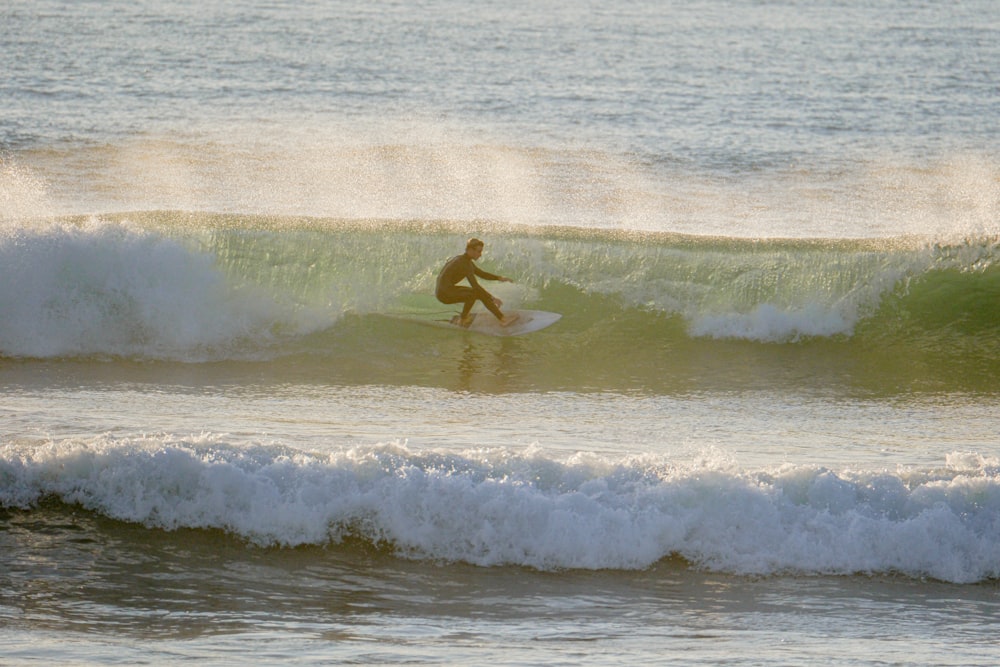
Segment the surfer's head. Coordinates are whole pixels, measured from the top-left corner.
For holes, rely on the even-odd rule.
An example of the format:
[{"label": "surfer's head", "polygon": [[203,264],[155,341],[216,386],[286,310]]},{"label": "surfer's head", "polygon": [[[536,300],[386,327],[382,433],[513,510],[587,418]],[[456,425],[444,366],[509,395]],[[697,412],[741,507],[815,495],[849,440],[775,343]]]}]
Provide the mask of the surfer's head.
[{"label": "surfer's head", "polygon": [[484,242],[476,238],[470,238],[467,242],[465,254],[472,259],[478,259],[481,257],[484,246]]}]

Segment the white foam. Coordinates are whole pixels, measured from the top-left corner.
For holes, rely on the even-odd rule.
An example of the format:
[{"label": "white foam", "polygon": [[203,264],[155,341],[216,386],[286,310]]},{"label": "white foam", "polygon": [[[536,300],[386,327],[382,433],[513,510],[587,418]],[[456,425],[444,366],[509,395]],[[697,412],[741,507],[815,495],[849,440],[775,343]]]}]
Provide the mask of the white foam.
[{"label": "white foam", "polygon": [[122,224],[93,220],[82,224],[9,225],[0,239],[0,346],[0,355],[34,357],[102,354],[191,360],[211,357],[224,348],[229,354],[249,342],[259,345],[271,339],[281,327],[297,330],[296,314],[253,287],[230,285],[210,254],[193,250],[170,238]]},{"label": "white foam", "polygon": [[760,304],[748,313],[703,314],[695,317],[689,328],[692,335],[719,339],[732,338],[753,340],[765,342],[783,342],[804,337],[852,334],[857,319],[816,303],[794,308],[780,307],[772,304]]},{"label": "white foam", "polygon": [[642,568],[676,553],[703,567],[740,574],[898,572],[956,582],[975,582],[1000,576],[1000,534],[995,527],[1000,511],[1000,473],[973,454],[955,455],[960,467],[897,473],[878,471],[841,472],[793,465],[776,470],[738,470],[732,463],[703,460],[681,465],[650,457],[608,459],[593,455],[557,458],[537,449],[521,452],[493,449],[456,453],[412,450],[398,443],[348,450],[332,455],[314,455],[278,446],[234,446],[213,437],[118,439],[107,436],[90,440],[0,446],[0,505],[29,507],[49,495],[124,520],[169,529],[187,527],[223,529],[260,545],[326,544],[350,534],[391,546],[402,555],[492,566],[510,564],[540,568]]},{"label": "white foam", "polygon": [[[712,301],[685,305],[681,309],[688,321],[691,335],[719,339],[742,339],[763,342],[788,342],[810,337],[850,336],[862,319],[877,310],[883,298],[905,284],[908,277],[923,274],[933,264],[935,257],[926,247],[890,252],[805,253],[765,271],[764,289],[733,288],[722,282],[715,286]],[[752,266],[752,273],[761,273],[759,266]]]}]

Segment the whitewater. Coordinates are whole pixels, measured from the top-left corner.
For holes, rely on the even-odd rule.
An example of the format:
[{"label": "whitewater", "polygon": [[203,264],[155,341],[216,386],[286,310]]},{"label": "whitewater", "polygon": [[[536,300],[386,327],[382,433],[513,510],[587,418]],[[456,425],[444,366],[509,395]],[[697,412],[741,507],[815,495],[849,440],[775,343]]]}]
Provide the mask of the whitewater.
[{"label": "whitewater", "polygon": [[976,456],[949,456],[945,467],[901,473],[837,472],[791,465],[771,471],[733,470],[731,465],[669,464],[648,454],[615,461],[592,454],[577,454],[560,461],[535,446],[519,453],[503,449],[466,452],[415,451],[401,444],[351,449],[324,457],[279,447],[234,447],[205,438],[179,442],[171,438],[120,439],[104,437],[95,441],[5,448],[3,505],[29,508],[48,496],[118,519],[171,530],[181,527],[228,530],[260,546],[324,545],[351,536],[389,547],[400,555],[493,566],[509,564],[538,568],[639,569],[676,554],[697,565],[741,574],[897,572],[963,583],[998,577],[997,511],[1000,506],[999,463]]}]

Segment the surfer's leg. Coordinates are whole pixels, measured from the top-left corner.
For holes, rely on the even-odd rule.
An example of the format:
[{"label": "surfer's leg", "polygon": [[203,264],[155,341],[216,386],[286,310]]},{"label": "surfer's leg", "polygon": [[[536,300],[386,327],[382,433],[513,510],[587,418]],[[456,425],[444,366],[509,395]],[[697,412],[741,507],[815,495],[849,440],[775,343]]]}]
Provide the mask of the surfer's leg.
[{"label": "surfer's leg", "polygon": [[505,317],[493,297],[482,287],[474,288],[463,286],[452,286],[452,287],[438,291],[435,297],[440,301],[447,304],[464,303],[460,318],[462,326],[468,326],[471,322],[471,311],[477,299],[504,325],[511,323],[516,317],[511,318]]},{"label": "surfer's leg", "polygon": [[460,321],[463,326],[468,326],[471,322],[471,318],[470,316],[471,310],[475,303],[477,297],[473,294],[469,294],[468,298],[464,301],[464,305],[460,317]]},{"label": "surfer's leg", "polygon": [[472,308],[479,297],[472,288],[463,286],[453,286],[449,288],[440,290],[436,295],[436,298],[443,303],[450,304],[463,303],[463,309],[460,316],[459,323],[463,326],[469,326],[472,319],[470,315]]},{"label": "surfer's leg", "polygon": [[477,293],[477,297],[484,305],[499,321],[501,325],[505,327],[509,326],[519,319],[519,316],[516,312],[511,315],[506,315],[501,311],[497,302],[490,294],[480,287]]},{"label": "surfer's leg", "polygon": [[486,308],[499,320],[504,321],[504,315],[496,303],[493,297],[484,289],[480,287],[475,294],[475,298],[481,301]]},{"label": "surfer's leg", "polygon": [[[448,288],[438,290],[435,295],[440,302],[447,304],[465,303],[470,304],[474,303],[477,297],[470,287],[460,286],[453,286]],[[471,305],[467,306],[471,309]]]}]

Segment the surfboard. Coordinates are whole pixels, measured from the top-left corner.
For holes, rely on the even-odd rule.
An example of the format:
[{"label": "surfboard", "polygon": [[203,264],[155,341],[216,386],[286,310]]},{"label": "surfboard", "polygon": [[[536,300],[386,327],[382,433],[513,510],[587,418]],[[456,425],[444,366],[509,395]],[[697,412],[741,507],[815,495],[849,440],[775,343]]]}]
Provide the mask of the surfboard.
[{"label": "surfboard", "polygon": [[518,313],[519,319],[508,327],[503,327],[495,317],[489,312],[474,313],[474,320],[467,328],[458,324],[458,316],[440,312],[428,312],[424,310],[412,310],[408,312],[386,313],[377,313],[378,316],[421,325],[460,331],[466,331],[500,337],[523,335],[544,329],[561,319],[562,315],[554,312],[531,310],[511,310],[507,314]]},{"label": "surfboard", "polygon": [[563,316],[558,313],[534,310],[514,310],[507,314],[518,313],[518,320],[506,327],[502,326],[499,321],[490,313],[474,313],[472,323],[467,327],[463,327],[458,323],[459,319],[458,315],[444,322],[449,326],[458,329],[495,336],[511,336],[522,335],[540,330],[552,325]]}]

